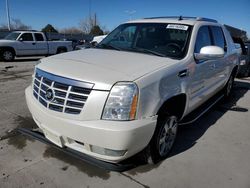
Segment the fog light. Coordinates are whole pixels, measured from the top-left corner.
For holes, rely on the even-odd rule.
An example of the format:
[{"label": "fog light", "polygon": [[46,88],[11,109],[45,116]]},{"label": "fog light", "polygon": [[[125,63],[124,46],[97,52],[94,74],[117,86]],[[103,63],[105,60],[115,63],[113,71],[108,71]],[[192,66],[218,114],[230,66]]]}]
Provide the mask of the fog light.
[{"label": "fog light", "polygon": [[113,156],[123,156],[126,152],[126,150],[113,150],[104,148],[97,146],[95,146],[91,145],[90,147],[92,152],[102,155]]}]

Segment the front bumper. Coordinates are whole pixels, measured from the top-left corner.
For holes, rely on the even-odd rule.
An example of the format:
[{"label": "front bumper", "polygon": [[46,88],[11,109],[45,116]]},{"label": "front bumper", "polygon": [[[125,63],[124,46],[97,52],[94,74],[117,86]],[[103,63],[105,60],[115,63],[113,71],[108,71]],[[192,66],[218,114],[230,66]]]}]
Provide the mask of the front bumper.
[{"label": "front bumper", "polygon": [[31,130],[24,128],[18,128],[17,131],[26,136],[28,136],[32,138],[42,142],[51,146],[65,153],[81,160],[90,164],[104,169],[113,171],[122,172],[128,170],[137,166],[136,164],[130,162],[126,163],[118,163],[116,164],[103,161],[95,159],[90,156],[72,149],[65,147],[67,148],[63,148],[59,147],[47,139],[46,138],[44,135],[39,132],[32,130]]},{"label": "front bumper", "polygon": [[[31,87],[28,87],[25,91],[27,104],[35,122],[43,132],[46,138],[61,148],[65,147],[70,148],[93,157],[102,160],[114,163],[117,163],[136,154],[145,148],[150,141],[153,135],[156,124],[156,117],[151,117],[146,119],[130,121],[117,121],[95,120],[84,121],[68,119],[50,113],[50,110],[43,107],[33,96]],[[113,156],[95,153],[92,149],[92,146],[97,146],[101,148],[118,151],[126,151],[124,155],[120,156]]]}]

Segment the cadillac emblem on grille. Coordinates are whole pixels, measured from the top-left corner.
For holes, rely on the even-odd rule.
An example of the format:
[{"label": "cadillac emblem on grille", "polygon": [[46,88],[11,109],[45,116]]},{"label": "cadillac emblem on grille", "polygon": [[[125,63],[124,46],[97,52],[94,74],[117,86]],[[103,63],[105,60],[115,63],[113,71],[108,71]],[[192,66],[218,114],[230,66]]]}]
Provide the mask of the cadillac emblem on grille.
[{"label": "cadillac emblem on grille", "polygon": [[50,88],[46,90],[45,97],[48,101],[52,101],[54,97],[54,93],[52,89],[50,89]]}]

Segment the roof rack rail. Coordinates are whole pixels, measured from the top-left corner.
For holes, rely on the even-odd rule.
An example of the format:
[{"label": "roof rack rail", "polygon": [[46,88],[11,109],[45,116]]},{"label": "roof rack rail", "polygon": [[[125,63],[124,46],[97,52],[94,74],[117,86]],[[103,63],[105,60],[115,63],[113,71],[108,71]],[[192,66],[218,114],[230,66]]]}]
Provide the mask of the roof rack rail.
[{"label": "roof rack rail", "polygon": [[218,23],[218,21],[214,19],[200,17],[196,17],[180,16],[164,16],[160,17],[155,17],[143,18],[146,19],[157,19],[168,18],[182,20],[187,20],[189,19],[199,21],[206,21],[211,22]]}]

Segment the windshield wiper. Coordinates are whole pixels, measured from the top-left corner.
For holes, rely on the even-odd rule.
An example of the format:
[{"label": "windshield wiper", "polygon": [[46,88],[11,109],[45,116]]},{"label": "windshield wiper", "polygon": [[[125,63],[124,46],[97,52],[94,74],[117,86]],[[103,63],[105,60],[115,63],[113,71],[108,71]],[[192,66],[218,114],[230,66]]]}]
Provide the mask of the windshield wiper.
[{"label": "windshield wiper", "polygon": [[166,55],[164,54],[162,54],[158,52],[143,48],[142,48],[135,47],[131,49],[138,51],[139,52],[150,54],[151,54],[162,57],[166,57]]},{"label": "windshield wiper", "polygon": [[99,48],[112,49],[120,51],[122,50],[118,47],[114,46],[110,44],[103,44],[105,43],[98,45],[95,47]]}]

